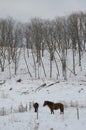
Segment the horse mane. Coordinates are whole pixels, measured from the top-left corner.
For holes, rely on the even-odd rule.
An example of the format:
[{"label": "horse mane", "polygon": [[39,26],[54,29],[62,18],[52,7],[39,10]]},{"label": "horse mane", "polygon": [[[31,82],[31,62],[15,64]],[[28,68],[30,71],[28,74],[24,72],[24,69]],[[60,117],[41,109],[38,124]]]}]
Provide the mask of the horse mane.
[{"label": "horse mane", "polygon": [[48,103],[53,104],[53,102],[45,100],[47,101],[44,102]]}]

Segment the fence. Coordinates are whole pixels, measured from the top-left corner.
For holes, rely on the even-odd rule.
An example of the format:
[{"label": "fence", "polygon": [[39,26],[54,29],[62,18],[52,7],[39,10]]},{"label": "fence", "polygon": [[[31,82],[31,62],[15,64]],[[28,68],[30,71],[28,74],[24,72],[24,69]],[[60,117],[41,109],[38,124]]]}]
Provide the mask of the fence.
[{"label": "fence", "polygon": [[29,105],[25,104],[27,105],[22,105],[22,103],[20,103],[20,105],[16,108],[13,107],[7,108],[4,107],[0,108],[0,116],[3,116],[8,115],[13,113],[17,113],[24,112],[31,111],[31,110],[33,107],[33,102],[29,102]]}]

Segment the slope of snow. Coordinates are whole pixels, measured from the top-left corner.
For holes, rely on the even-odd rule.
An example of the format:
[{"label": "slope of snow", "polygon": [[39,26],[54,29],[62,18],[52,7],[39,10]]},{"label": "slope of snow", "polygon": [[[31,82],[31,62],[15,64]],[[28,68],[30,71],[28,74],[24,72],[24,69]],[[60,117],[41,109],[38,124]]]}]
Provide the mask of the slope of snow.
[{"label": "slope of snow", "polygon": [[[24,62],[21,57],[20,65],[21,67],[22,68],[18,69],[17,76],[13,75],[11,79],[9,79],[8,70],[6,67],[6,71],[2,73],[0,72],[1,78],[0,76],[0,80],[5,80],[4,84],[0,85],[0,130],[20,130],[18,129],[25,130],[77,130],[75,129],[82,130],[86,130],[86,59],[85,61],[86,54],[84,54],[82,58],[82,68],[78,67],[78,65],[77,64],[76,70],[77,76],[75,76],[69,71],[67,71],[68,77],[69,75],[68,81],[64,81],[60,76],[58,80],[54,77],[57,75],[53,73],[53,78],[51,79],[50,80],[48,76],[46,78],[42,77],[41,79],[31,79],[28,74],[26,70],[27,70],[24,66]],[[64,114],[65,115],[60,115],[60,111],[56,110],[54,114],[51,114],[49,109],[47,106],[43,108],[43,104],[45,100],[49,100],[55,102],[59,102],[63,103],[65,107]],[[37,118],[37,113],[34,112],[33,106],[33,102],[38,102],[39,104],[38,119]],[[22,104],[24,108],[27,106],[27,111],[23,112],[19,112],[19,108]],[[49,69],[49,63],[46,58],[45,60],[47,75],[48,75]],[[67,67],[71,68],[72,66],[72,60],[73,59],[69,58],[70,60]],[[22,80],[21,82],[17,82],[17,78],[18,79],[21,78]],[[55,67],[55,65],[53,65],[53,69],[55,73],[56,72]],[[30,63],[28,63],[31,67],[32,59]],[[40,70],[41,75],[43,74],[42,70]],[[71,57],[71,53],[67,56]],[[76,60],[76,65],[78,62],[78,60]],[[34,71],[31,71],[32,73],[34,75]],[[46,84],[45,87],[41,85]],[[77,112],[78,113],[80,114],[78,116]],[[61,66],[59,63],[59,67]],[[31,104],[31,109],[30,107]]]}]

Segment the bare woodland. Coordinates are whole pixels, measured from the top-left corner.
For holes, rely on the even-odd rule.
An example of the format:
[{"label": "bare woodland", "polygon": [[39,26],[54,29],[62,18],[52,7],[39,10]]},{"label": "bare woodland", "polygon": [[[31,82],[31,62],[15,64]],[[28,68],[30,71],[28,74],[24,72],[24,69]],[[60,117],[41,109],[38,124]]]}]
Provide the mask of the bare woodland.
[{"label": "bare woodland", "polygon": [[[20,56],[22,52],[21,50],[23,49],[24,58],[25,64],[30,77],[33,78],[30,68],[29,68],[27,60],[29,61],[29,49],[30,51],[31,49],[34,67],[35,78],[40,78],[40,74],[39,71],[40,65],[43,69],[44,75],[46,78],[46,73],[45,66],[43,62],[42,58],[45,54],[45,50],[47,50],[49,54],[50,68],[49,76],[52,78],[52,70],[53,72],[52,65],[54,61],[57,69],[58,77],[61,72],[65,80],[67,80],[67,72],[66,74],[67,69],[69,69],[75,76],[76,74],[75,55],[77,51],[78,54],[79,66],[82,66],[81,60],[82,52],[86,52],[86,13],[80,12],[78,13],[74,13],[68,16],[60,17],[56,17],[55,19],[51,20],[45,20],[38,18],[34,18],[29,21],[30,22],[24,23],[20,23],[16,21],[11,17],[9,17],[5,19],[0,19],[0,72],[4,72],[6,67],[9,66],[9,76],[11,79],[11,63],[15,64],[14,65],[14,74],[17,75],[17,69],[19,65]],[[73,64],[72,68],[67,68],[67,63],[66,58],[67,60],[68,49],[72,49],[72,56]],[[62,72],[59,70],[57,61],[56,60],[55,53],[57,53],[61,61],[62,67]],[[25,52],[27,49],[27,56],[28,58],[26,58],[26,54]]]}]

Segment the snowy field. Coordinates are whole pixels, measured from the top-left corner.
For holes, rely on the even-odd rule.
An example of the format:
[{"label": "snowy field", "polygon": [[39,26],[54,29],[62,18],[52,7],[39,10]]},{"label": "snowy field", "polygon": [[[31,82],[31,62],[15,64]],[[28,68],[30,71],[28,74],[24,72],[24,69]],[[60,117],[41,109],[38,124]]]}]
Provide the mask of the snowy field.
[{"label": "snowy field", "polygon": [[[86,67],[85,69],[86,64],[86,60],[82,59],[83,67],[81,72],[77,66],[77,76],[73,76],[68,79],[68,81],[60,80],[56,80],[55,78],[49,79],[50,78],[42,79],[35,79],[33,80],[28,78],[28,74],[24,75],[18,73],[18,76],[12,77],[11,79],[7,78],[7,73],[5,74],[4,72],[4,76],[0,71],[1,79],[1,81],[5,79],[5,83],[1,85],[0,86],[0,130],[86,130],[86,72]],[[60,111],[56,110],[54,114],[51,114],[49,109],[47,106],[43,107],[43,104],[45,100],[47,100],[55,102],[59,102],[63,103],[65,107],[64,111],[64,115],[60,115]],[[34,102],[38,102],[39,103],[38,120],[37,117],[37,113],[34,112],[33,106],[32,106]],[[18,79],[21,78],[22,80],[21,82],[17,82],[17,78]],[[24,111],[20,111],[21,106],[23,106]],[[46,84],[44,87],[41,85]],[[86,57],[86,55],[83,56]]]},{"label": "snowy field", "polygon": [[[0,109],[3,110],[2,108],[4,107],[4,111],[6,112],[6,115],[2,116],[1,114],[0,119],[0,130],[20,130],[18,129],[25,130],[45,130],[43,129],[49,130],[53,129],[54,130],[77,130],[75,129],[81,130],[85,130],[86,128],[86,84],[81,83],[67,82],[56,83],[56,84],[49,87],[46,86],[56,81],[47,81],[46,84],[47,84],[44,88],[40,88],[41,84],[43,84],[43,81],[39,80],[33,81],[23,81],[21,83],[17,83],[17,82],[13,80],[13,81],[8,80],[4,85],[0,86]],[[43,107],[43,102],[46,100],[48,100],[56,102],[62,102],[64,105],[65,106],[64,115],[60,115],[60,114],[59,110],[56,110],[54,114],[51,115],[50,111],[48,107]],[[37,120],[37,113],[35,113],[33,107],[29,108],[30,103],[37,102],[39,103],[39,107],[38,118]],[[18,109],[21,104],[25,107],[27,103],[27,111],[25,112],[19,112]],[[77,113],[77,107],[79,110],[79,118],[78,120]],[[11,107],[12,109],[13,112],[11,112]],[[12,90],[9,89],[12,88]]]}]

